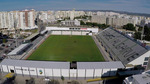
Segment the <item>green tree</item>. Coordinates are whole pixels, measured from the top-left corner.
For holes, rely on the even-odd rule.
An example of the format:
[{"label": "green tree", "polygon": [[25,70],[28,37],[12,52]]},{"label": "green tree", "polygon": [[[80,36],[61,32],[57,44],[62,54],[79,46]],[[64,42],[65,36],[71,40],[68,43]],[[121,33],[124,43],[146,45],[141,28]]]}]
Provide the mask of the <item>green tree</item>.
[{"label": "green tree", "polygon": [[140,27],[139,26],[138,31],[142,31],[142,29],[144,28]]},{"label": "green tree", "polygon": [[135,32],[134,34],[134,38],[137,39],[141,39],[141,32]]},{"label": "green tree", "polygon": [[4,42],[2,43],[6,43],[6,39],[1,40]]},{"label": "green tree", "polygon": [[80,24],[82,25],[86,25],[81,19]]},{"label": "green tree", "polygon": [[145,35],[144,39],[150,41],[150,28],[149,28],[146,26],[144,26],[144,35]]},{"label": "green tree", "polygon": [[123,30],[124,29],[132,31],[135,31],[136,30],[133,24],[132,23],[128,23],[128,24],[123,26]]}]

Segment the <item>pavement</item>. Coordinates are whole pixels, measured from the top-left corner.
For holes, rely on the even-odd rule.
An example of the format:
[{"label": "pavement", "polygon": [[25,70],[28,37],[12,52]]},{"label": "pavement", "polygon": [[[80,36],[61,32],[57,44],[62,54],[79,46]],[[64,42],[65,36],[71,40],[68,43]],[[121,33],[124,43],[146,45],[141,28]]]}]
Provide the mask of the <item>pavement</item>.
[{"label": "pavement", "polygon": [[[85,79],[74,79],[76,80],[72,79],[67,79],[66,77],[63,81],[61,78],[57,78],[55,79],[54,77],[54,79],[50,77],[48,78],[43,77],[31,76],[33,77],[22,75],[16,75],[15,78],[14,82],[13,80],[14,84],[26,84],[26,81],[31,79],[32,77],[34,81],[35,82],[31,84],[103,84],[103,81],[101,81],[87,82],[87,80]],[[5,75],[7,75],[7,73],[0,73],[0,84],[2,84],[2,82],[4,82],[6,80]],[[57,83],[49,83],[47,82],[51,82],[54,81]],[[77,83],[72,83],[75,82]],[[11,82],[10,84],[12,84]]]},{"label": "pavement", "polygon": [[[55,79],[42,77],[31,76],[33,77],[28,76],[16,75],[15,79],[15,83],[13,84],[26,84],[26,81],[31,79],[32,77],[34,81],[35,82],[31,84],[49,84],[47,83],[50,82],[54,81],[57,83],[49,83],[50,84],[103,84],[98,82],[99,83],[94,82],[96,83],[92,82],[87,83],[86,80],[82,79],[73,80],[65,79],[63,80],[59,78]],[[7,73],[3,73],[3,78],[4,79],[0,79],[3,81],[6,80],[4,77],[6,74]],[[70,83],[74,81],[74,82],[78,82],[76,83]]]}]

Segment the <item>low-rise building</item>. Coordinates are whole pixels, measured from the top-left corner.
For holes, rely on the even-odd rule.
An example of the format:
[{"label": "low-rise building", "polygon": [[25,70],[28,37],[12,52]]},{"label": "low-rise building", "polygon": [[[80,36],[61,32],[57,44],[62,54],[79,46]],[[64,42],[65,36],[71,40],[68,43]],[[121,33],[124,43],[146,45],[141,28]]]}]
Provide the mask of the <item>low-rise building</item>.
[{"label": "low-rise building", "polygon": [[123,84],[150,84],[150,74],[146,73],[145,74],[141,74],[135,75],[125,78],[125,81],[124,79]]},{"label": "low-rise building", "polygon": [[61,25],[68,26],[80,26],[80,21],[76,20],[67,20],[60,22],[63,24]]}]

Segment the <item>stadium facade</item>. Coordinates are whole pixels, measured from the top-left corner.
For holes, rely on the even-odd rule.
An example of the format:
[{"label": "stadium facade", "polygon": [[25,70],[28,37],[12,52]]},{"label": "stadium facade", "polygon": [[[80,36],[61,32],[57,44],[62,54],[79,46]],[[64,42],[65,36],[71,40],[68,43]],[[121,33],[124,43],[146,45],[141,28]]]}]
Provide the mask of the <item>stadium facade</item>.
[{"label": "stadium facade", "polygon": [[60,78],[62,76],[68,78],[76,78],[74,79],[83,78],[87,79],[90,78],[104,77],[111,76],[116,76],[117,74],[117,70],[121,68],[124,68],[124,66],[120,61],[112,62],[78,62],[76,63],[76,67],[72,68],[70,62],[58,62],[38,61],[20,60],[4,59],[0,65],[2,72],[13,73],[19,74],[21,75],[25,75],[41,77],[43,76],[46,77]]},{"label": "stadium facade", "polygon": [[80,27],[46,27],[46,30],[51,31],[51,34],[54,35],[91,35],[99,33],[98,32],[98,28],[88,28],[82,27],[84,28]]}]

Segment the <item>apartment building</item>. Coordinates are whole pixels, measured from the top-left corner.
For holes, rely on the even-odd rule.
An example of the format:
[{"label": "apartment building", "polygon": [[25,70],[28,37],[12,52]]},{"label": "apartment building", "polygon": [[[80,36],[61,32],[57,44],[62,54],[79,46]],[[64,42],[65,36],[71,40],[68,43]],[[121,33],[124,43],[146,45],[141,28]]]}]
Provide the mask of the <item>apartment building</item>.
[{"label": "apartment building", "polygon": [[60,22],[63,24],[61,25],[68,26],[80,26],[80,21],[79,21],[75,19],[76,20],[67,20]]},{"label": "apartment building", "polygon": [[16,23],[16,28],[21,29],[30,29],[35,28],[35,11],[33,10],[25,10],[23,11],[16,11],[4,12],[0,12],[0,28],[3,29],[10,29],[8,30],[14,29],[14,23]]},{"label": "apartment building", "polygon": [[102,24],[106,24],[106,18],[108,17],[104,16],[93,15],[91,19],[91,22],[96,23]]},{"label": "apartment building", "polygon": [[35,11],[33,10],[25,10],[23,11],[19,11],[19,19],[18,17],[19,21],[19,27],[22,29],[31,29],[35,28]]},{"label": "apartment building", "polygon": [[117,26],[120,27],[129,23],[133,23],[131,24],[136,25],[137,23],[137,21],[135,19],[131,18],[123,18],[125,17],[120,18],[115,16],[108,16],[100,15],[102,16],[94,15],[93,14],[91,21],[92,22],[101,24],[105,24],[113,26]]}]

